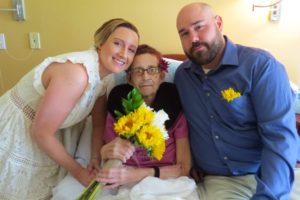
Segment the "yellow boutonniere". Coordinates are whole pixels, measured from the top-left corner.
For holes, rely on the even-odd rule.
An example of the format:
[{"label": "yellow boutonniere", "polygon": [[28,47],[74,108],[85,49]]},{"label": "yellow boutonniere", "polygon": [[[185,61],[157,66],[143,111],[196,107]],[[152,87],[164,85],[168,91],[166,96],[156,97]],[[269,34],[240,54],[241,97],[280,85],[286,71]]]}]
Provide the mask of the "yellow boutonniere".
[{"label": "yellow boutonniere", "polygon": [[234,91],[234,89],[230,87],[230,88],[227,89],[222,91],[221,92],[224,99],[228,101],[227,102],[233,101],[234,99],[239,97],[241,96],[240,92],[238,92]]}]

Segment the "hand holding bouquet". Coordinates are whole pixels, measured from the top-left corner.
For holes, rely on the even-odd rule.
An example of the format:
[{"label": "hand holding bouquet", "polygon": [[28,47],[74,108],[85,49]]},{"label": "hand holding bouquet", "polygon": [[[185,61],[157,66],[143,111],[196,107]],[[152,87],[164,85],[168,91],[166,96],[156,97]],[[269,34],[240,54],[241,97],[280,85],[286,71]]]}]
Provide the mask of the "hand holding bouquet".
[{"label": "hand holding bouquet", "polygon": [[[160,160],[165,152],[165,140],[168,139],[168,134],[165,128],[164,124],[167,119],[168,121],[168,116],[162,109],[156,112],[145,104],[141,95],[138,89],[134,88],[131,92],[128,93],[127,98],[122,99],[122,105],[125,113],[118,111],[114,111],[118,119],[114,125],[114,129],[119,135],[123,139],[125,139],[137,146],[145,148],[147,151],[148,156]],[[100,183],[94,180],[85,190],[77,200],[93,200],[98,192],[99,190],[100,192],[105,183]],[[120,166],[123,163],[119,160],[113,159],[114,160],[109,160],[104,163],[103,168],[107,168]]]}]

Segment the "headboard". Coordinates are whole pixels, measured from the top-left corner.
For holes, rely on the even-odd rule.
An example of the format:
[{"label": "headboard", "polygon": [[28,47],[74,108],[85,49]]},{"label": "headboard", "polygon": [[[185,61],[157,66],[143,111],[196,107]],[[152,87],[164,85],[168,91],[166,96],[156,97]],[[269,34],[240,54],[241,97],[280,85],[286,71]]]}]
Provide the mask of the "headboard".
[{"label": "headboard", "polygon": [[165,54],[162,56],[166,58],[173,59],[183,61],[187,59],[186,55],[184,54]]}]

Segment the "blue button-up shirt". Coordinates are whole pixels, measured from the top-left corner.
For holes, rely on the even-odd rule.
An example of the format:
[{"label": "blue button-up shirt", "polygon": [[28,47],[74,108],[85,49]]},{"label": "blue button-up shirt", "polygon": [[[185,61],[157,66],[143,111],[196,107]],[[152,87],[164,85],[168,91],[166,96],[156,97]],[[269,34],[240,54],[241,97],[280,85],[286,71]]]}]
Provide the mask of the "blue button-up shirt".
[{"label": "blue button-up shirt", "polygon": [[295,124],[294,98],[284,66],[268,53],[262,50],[233,44],[226,36],[226,46],[223,58],[216,70],[212,70],[205,74],[201,67],[189,61],[185,61],[176,71],[175,80],[189,125],[190,140],[194,165],[197,169],[209,174],[216,175],[234,176],[250,174],[256,174],[257,190],[252,199],[288,199],[294,178],[293,170],[296,160],[297,150],[299,142]]}]

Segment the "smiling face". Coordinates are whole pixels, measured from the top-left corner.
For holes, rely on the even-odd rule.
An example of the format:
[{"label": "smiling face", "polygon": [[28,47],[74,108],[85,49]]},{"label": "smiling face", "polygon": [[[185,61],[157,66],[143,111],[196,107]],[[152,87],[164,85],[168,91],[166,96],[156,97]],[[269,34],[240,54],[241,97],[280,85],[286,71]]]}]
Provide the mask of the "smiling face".
[{"label": "smiling face", "polygon": [[138,88],[140,91],[143,97],[145,102],[149,105],[153,102],[156,95],[157,91],[165,76],[164,72],[160,70],[159,66],[159,62],[158,58],[154,55],[152,54],[146,53],[144,54],[140,54],[135,56],[134,60],[130,69],[131,71],[128,75],[128,80],[133,86]]},{"label": "smiling face", "polygon": [[195,3],[185,6],[179,13],[177,19],[177,29],[181,40],[182,46],[188,58],[194,62],[207,68],[211,68],[215,67],[218,63],[223,50],[225,45],[225,41],[222,35],[222,20],[220,16],[216,16],[208,5],[199,3]]},{"label": "smiling face", "polygon": [[103,44],[98,47],[99,60],[100,64],[100,74],[101,78],[111,73],[118,73],[125,70],[129,67],[133,60],[136,50],[138,46],[139,38],[136,32],[128,28],[124,27],[118,27],[108,38]]}]

